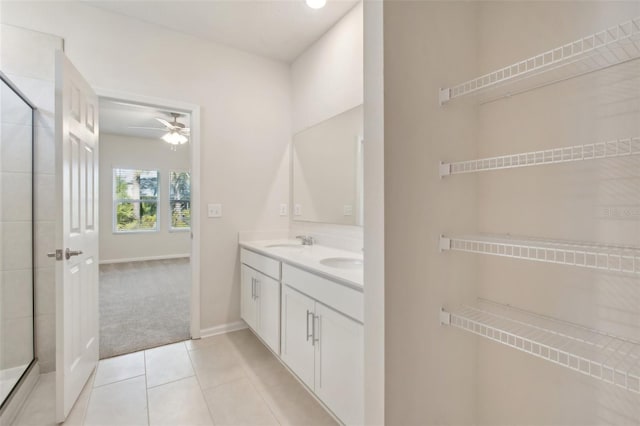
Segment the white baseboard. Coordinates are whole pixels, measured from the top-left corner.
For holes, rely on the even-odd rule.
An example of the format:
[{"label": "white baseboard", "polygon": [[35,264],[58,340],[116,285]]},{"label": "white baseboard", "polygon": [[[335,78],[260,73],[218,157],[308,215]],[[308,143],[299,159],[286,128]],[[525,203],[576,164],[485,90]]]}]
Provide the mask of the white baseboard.
[{"label": "white baseboard", "polygon": [[100,260],[99,264],[113,264],[120,263],[135,262],[157,260],[166,260],[184,258],[189,258],[190,254],[185,254],[164,255],[160,256],[151,256],[134,258],[114,259]]},{"label": "white baseboard", "polygon": [[240,330],[248,328],[247,324],[242,320],[239,321],[225,324],[200,330],[201,338],[211,337],[217,335],[226,333]]}]

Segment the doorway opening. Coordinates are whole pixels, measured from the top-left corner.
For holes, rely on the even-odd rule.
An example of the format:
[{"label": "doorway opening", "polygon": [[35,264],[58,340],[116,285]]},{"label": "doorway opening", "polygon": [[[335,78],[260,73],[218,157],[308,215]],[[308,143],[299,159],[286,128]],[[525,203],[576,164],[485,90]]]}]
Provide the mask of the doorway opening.
[{"label": "doorway opening", "polygon": [[100,288],[99,297],[100,323],[100,359],[107,358],[180,341],[199,336],[199,310],[198,249],[193,236],[197,234],[197,169],[194,165],[194,147],[197,143],[198,108],[164,101],[104,95],[100,96]]}]

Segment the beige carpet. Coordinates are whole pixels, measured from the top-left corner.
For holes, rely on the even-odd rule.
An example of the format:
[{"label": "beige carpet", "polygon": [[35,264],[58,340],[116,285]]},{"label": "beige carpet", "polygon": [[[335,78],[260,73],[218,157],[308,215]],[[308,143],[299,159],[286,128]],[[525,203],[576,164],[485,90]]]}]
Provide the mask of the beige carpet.
[{"label": "beige carpet", "polygon": [[189,259],[183,259],[148,261],[100,265],[100,359],[107,358],[184,340],[190,338],[190,268]]}]

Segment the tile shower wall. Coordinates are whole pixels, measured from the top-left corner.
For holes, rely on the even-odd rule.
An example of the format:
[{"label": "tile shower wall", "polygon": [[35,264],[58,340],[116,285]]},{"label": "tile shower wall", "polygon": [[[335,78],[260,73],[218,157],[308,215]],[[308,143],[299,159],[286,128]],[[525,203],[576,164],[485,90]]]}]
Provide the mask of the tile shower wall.
[{"label": "tile shower wall", "polygon": [[33,358],[32,262],[31,239],[31,218],[32,134],[32,118],[31,109],[7,86],[3,82],[0,95],[1,106],[0,129],[2,136],[2,150],[0,156],[1,191],[0,206],[0,223],[2,238],[0,264],[0,401],[4,399],[9,388],[4,385],[4,380],[8,378],[12,386],[14,382],[11,378],[21,374],[24,368]]},{"label": "tile shower wall", "polygon": [[63,48],[63,40],[57,37],[7,25],[0,25],[0,38],[2,42],[0,53],[0,68],[12,81],[37,107],[35,118],[34,171],[34,180],[35,260],[35,301],[36,353],[43,373],[55,370],[55,261],[46,257],[46,253],[54,249],[55,237],[55,118],[54,51]]}]

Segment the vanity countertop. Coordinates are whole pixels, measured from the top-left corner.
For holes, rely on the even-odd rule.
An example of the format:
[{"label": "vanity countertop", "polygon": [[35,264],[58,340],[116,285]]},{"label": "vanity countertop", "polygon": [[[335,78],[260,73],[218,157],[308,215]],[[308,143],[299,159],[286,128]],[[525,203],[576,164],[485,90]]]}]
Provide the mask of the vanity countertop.
[{"label": "vanity countertop", "polygon": [[[354,252],[316,244],[310,245],[302,245],[299,240],[280,239],[276,240],[239,241],[239,245],[244,248],[279,260],[290,265],[301,268],[363,292],[363,267],[346,269],[324,265],[320,260],[334,258],[356,259],[363,260],[362,253]],[[283,245],[286,247],[272,247],[277,245]]]}]

